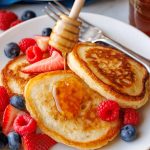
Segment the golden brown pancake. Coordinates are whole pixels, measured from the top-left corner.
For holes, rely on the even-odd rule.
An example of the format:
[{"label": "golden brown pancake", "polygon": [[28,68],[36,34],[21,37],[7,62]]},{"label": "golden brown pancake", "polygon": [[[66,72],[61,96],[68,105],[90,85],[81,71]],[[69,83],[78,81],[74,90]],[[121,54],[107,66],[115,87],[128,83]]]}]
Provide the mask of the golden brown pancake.
[{"label": "golden brown pancake", "polygon": [[1,83],[7,90],[9,94],[10,95],[19,94],[23,94],[24,90],[24,88],[29,79],[33,77],[35,75],[30,75],[22,73],[21,70],[24,67],[28,65],[28,63],[25,57],[25,55],[21,55],[9,61],[6,66],[2,69],[1,74]]},{"label": "golden brown pancake", "polygon": [[111,47],[108,47],[100,45],[88,43],[80,43],[75,46],[73,50],[68,56],[68,64],[71,70],[73,71],[87,83],[92,89],[96,91],[100,94],[108,99],[111,99],[117,101],[120,105],[120,106],[125,108],[126,107],[139,108],[145,104],[148,100],[149,94],[148,93],[149,79],[148,81],[149,76],[147,71],[144,66],[143,66],[137,62],[126,55]]},{"label": "golden brown pancake", "polygon": [[46,134],[50,136],[58,142],[77,148],[82,149],[94,149],[99,148],[105,145],[116,137],[120,129],[120,121],[118,120],[110,122],[106,122],[101,120],[97,115],[97,107],[105,98],[100,95],[96,92],[92,90],[76,75],[70,71],[55,71],[53,72],[41,74],[31,79],[27,84],[25,88],[25,92],[24,92],[26,103],[27,108],[31,115],[36,121],[41,130]]}]

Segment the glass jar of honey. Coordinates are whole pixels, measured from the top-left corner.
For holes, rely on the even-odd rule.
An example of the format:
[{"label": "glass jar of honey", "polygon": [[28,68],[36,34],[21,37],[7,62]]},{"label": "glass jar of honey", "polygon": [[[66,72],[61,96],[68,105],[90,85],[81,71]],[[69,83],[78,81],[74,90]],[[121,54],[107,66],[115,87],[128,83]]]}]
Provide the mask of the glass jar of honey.
[{"label": "glass jar of honey", "polygon": [[148,35],[150,36],[150,0],[129,0],[130,9],[129,10],[130,14],[129,16],[130,24],[136,27],[147,34]]}]

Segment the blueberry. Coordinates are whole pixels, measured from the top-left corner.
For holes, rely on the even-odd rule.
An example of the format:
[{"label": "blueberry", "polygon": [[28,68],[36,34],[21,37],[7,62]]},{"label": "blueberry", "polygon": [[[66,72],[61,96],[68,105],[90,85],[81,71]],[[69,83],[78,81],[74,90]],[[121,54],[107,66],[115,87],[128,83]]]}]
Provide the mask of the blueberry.
[{"label": "blueberry", "polygon": [[5,48],[4,51],[5,55],[9,58],[14,58],[20,54],[20,48],[16,43],[10,42],[12,43],[8,43]]},{"label": "blueberry", "polygon": [[35,12],[31,11],[32,10],[28,10],[24,12],[21,17],[21,20],[24,21],[31,19],[35,17],[36,17],[36,16]]},{"label": "blueberry", "polygon": [[19,150],[21,142],[21,138],[19,134],[15,132],[11,132],[6,136],[8,137],[8,141],[9,149],[12,150]]},{"label": "blueberry", "polygon": [[50,35],[52,31],[52,29],[50,28],[44,28],[42,32],[42,36],[50,36]]},{"label": "blueberry", "polygon": [[134,126],[130,125],[125,125],[121,130],[120,135],[122,140],[123,140],[127,142],[133,141],[136,137],[136,130]]},{"label": "blueberry", "polygon": [[4,148],[5,146],[8,142],[7,138],[1,131],[0,134],[0,149]]},{"label": "blueberry", "polygon": [[21,110],[25,110],[26,109],[25,104],[25,100],[23,96],[21,95],[15,95],[11,97],[10,100],[10,104],[16,108]]}]

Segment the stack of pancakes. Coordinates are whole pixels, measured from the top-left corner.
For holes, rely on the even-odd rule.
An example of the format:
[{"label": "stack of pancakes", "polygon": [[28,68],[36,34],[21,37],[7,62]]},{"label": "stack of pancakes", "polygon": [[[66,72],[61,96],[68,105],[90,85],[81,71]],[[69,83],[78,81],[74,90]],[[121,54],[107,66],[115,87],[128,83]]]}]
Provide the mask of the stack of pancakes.
[{"label": "stack of pancakes", "polygon": [[8,63],[1,73],[1,82],[7,89],[10,95],[16,94],[24,94],[27,108],[31,115],[37,122],[42,131],[56,140],[67,145],[81,149],[94,149],[102,147],[115,138],[119,132],[120,128],[120,121],[118,120],[110,122],[102,121],[97,115],[96,111],[97,107],[103,100],[110,99],[119,103],[120,107],[125,108],[133,108],[137,109],[143,106],[148,101],[149,95],[149,75],[146,69],[140,64],[126,55],[111,47],[88,43],[78,43],[67,57],[67,62],[70,70],[64,71],[55,71],[41,74],[36,76],[23,74],[19,69],[29,64],[26,61],[24,56],[20,56]]}]

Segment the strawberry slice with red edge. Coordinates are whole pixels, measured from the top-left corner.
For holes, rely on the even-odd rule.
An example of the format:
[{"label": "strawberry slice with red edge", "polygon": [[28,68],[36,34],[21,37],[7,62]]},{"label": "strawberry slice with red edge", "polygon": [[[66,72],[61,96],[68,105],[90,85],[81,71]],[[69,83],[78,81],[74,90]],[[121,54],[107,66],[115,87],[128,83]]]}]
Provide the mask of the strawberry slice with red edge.
[{"label": "strawberry slice with red edge", "polygon": [[50,45],[48,47],[49,55],[51,56],[53,52],[53,51],[57,51],[62,57],[62,52],[55,48]]},{"label": "strawberry slice with red edge", "polygon": [[25,112],[18,110],[20,109],[17,109],[11,105],[9,104],[6,108],[4,112],[2,124],[3,133],[6,135],[11,131],[13,130],[13,123],[18,114],[22,114]]},{"label": "strawberry slice with red edge", "polygon": [[48,58],[42,60],[28,66],[22,69],[22,72],[30,74],[31,73],[39,73],[52,71],[57,70],[62,70],[64,67],[64,58],[58,53],[60,52],[54,51],[53,50],[52,56]]},{"label": "strawberry slice with red edge", "polygon": [[9,98],[8,94],[6,90],[3,86],[0,86],[0,112],[3,112],[8,104],[9,104]]},{"label": "strawberry slice with red edge", "polygon": [[35,36],[34,38],[38,46],[42,51],[42,52],[46,52],[48,50],[49,40],[50,39],[49,36]]},{"label": "strawberry slice with red edge", "polygon": [[45,134],[40,134],[42,133],[36,134],[33,133],[33,134],[24,135],[22,138],[22,141],[24,150],[49,150],[49,148],[50,148],[56,144],[56,141],[55,141],[51,138]]}]

